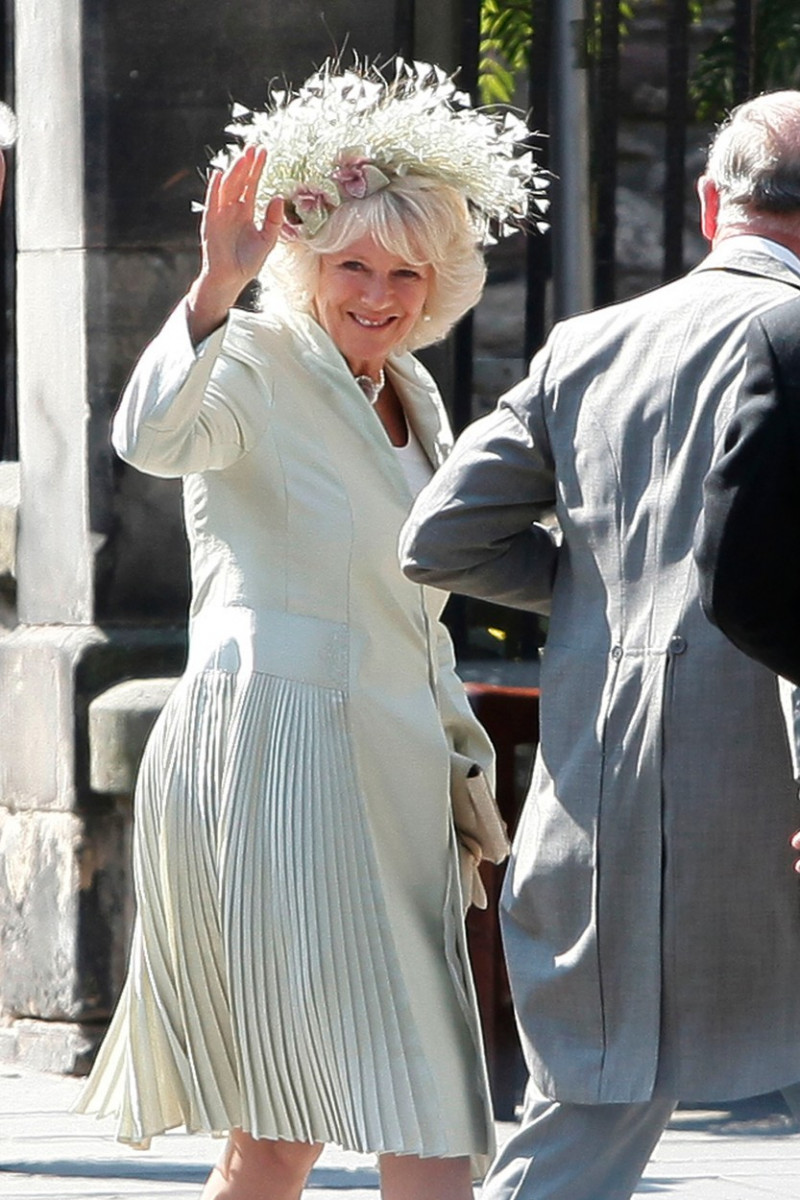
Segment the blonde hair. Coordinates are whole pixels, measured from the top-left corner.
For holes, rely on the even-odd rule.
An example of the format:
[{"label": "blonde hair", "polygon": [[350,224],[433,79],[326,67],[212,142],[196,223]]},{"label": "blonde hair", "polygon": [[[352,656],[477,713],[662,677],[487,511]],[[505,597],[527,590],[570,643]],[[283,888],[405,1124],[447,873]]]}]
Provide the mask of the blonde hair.
[{"label": "blonde hair", "polygon": [[383,249],[418,267],[428,263],[432,268],[432,279],[423,314],[410,332],[405,347],[413,350],[443,339],[457,321],[477,303],[484,287],[486,269],[477,233],[463,195],[456,189],[424,177],[408,175],[395,178],[387,186],[362,199],[347,199],[340,204],[313,238],[281,241],[269,257],[260,280],[264,291],[278,290],[293,309],[309,312],[312,308],[319,278],[320,257],[339,252],[364,235],[372,236]]}]

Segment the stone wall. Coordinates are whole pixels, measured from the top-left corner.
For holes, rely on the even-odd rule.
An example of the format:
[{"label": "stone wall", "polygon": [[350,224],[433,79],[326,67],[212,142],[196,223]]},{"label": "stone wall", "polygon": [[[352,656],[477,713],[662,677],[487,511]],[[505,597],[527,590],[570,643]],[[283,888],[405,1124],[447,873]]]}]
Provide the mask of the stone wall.
[{"label": "stone wall", "polygon": [[[410,0],[394,0],[368,9],[352,0],[296,0],[282,5],[253,0],[140,0],[128,5],[87,0],[15,0],[16,107],[21,130],[17,150],[17,273],[19,470],[0,481],[0,571],[17,575],[17,626],[0,634],[0,1056],[65,1070],[82,1069],[120,989],[131,915],[130,798],[90,775],[91,705],[121,680],[175,675],[183,664],[188,587],[178,485],[137,474],[115,459],[107,439],[116,398],[139,352],[187,286],[197,266],[197,223],[190,201],[201,198],[209,146],[219,146],[232,99],[256,105],[263,101],[267,83],[283,74],[300,81],[335,48],[383,58],[414,33]],[[457,4],[446,2],[418,22],[445,53],[457,25]],[[8,527],[19,500],[18,528]]]},{"label": "stone wall", "polygon": [[105,539],[96,556],[96,619],[148,619],[180,614],[187,599],[186,561],[178,515],[178,484],[150,479],[125,468],[107,450],[108,415],[138,353],[186,288],[197,267],[197,216],[191,212],[191,202],[202,199],[209,148],[222,146],[232,100],[254,107],[264,103],[268,83],[284,76],[299,83],[335,46],[363,55],[384,56],[395,43],[398,14],[393,3],[371,7],[369,22],[356,0],[322,4],[309,0],[267,5],[261,0],[222,4],[182,0],[139,0],[133,5],[109,5],[103,0],[84,0],[86,219],[90,304],[87,341],[91,415],[89,433],[93,463],[92,528]]}]

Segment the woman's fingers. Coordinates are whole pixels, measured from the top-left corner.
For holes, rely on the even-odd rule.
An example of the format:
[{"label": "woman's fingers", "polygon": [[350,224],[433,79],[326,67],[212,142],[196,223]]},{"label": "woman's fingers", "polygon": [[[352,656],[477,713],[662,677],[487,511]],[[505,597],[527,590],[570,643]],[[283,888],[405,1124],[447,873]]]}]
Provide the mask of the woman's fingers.
[{"label": "woman's fingers", "polygon": [[248,147],[247,157],[244,164],[243,171],[244,175],[240,200],[244,215],[248,221],[253,221],[258,190],[258,186],[266,159],[266,152],[260,147],[257,151],[252,147]]},{"label": "woman's fingers", "polygon": [[283,224],[285,215],[285,206],[284,199],[280,196],[273,196],[269,202],[266,210],[262,227],[262,231],[270,235],[272,245],[276,242]]},{"label": "woman's fingers", "polygon": [[223,171],[219,168],[213,168],[210,172],[207,181],[205,203],[207,208],[210,201],[215,201],[218,196],[223,177]]},{"label": "woman's fingers", "polygon": [[249,157],[250,166],[248,182],[255,193],[266,162],[267,154],[265,148],[261,147],[247,147],[254,152]]},{"label": "woman's fingers", "polygon": [[222,175],[220,190],[220,198],[224,204],[237,204],[242,198],[248,173],[248,168],[246,156],[246,151],[226,167]]},{"label": "woman's fingers", "polygon": [[203,206],[201,222],[201,237],[205,236],[210,213],[216,212],[219,200],[219,194],[222,178],[222,171],[218,169],[213,169],[210,174],[207,183]]},{"label": "woman's fingers", "polygon": [[[791,836],[790,843],[794,850],[800,851],[800,830],[798,830]],[[794,862],[794,870],[800,874],[800,858]]]},{"label": "woman's fingers", "polygon": [[249,146],[223,170],[215,169],[209,177],[201,226],[202,262],[201,270],[189,293],[189,328],[195,345],[225,320],[225,315],[245,285],[258,274],[278,238],[283,218],[283,200],[275,196],[269,203],[262,222],[258,225],[254,218],[259,183],[266,159],[266,151],[261,147]]},{"label": "woman's fingers", "polygon": [[203,273],[227,292],[236,289],[236,293],[260,271],[266,258],[277,242],[284,217],[284,205],[281,197],[273,197],[267,206],[262,222],[256,222],[255,215],[259,184],[267,157],[265,148],[250,145],[223,170],[214,170],[209,178],[201,230],[203,254]]},{"label": "woman's fingers", "polygon": [[252,212],[256,199],[258,184],[266,159],[266,152],[263,148],[250,145],[225,169],[222,182],[224,203],[241,204]]}]

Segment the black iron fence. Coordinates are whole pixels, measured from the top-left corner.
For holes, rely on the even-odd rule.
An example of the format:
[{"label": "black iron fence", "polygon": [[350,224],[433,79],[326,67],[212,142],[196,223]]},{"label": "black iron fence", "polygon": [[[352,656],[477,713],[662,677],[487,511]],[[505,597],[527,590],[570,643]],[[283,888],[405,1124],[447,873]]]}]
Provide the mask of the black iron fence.
[{"label": "black iron fence", "polygon": [[[534,141],[544,166],[567,161],[569,185],[557,177],[552,184],[551,232],[524,236],[511,252],[501,246],[490,252],[487,294],[475,317],[465,321],[456,336],[452,416],[459,429],[477,416],[520,374],[556,319],[572,311],[607,304],[680,275],[704,254],[693,196],[695,177],[702,169],[705,148],[721,111],[706,101],[704,117],[697,117],[703,98],[697,71],[709,47],[723,46],[728,106],[753,95],[757,85],[756,17],[775,0],[632,0],[530,0],[529,14],[533,30],[526,73],[518,78],[515,103],[532,114],[531,125],[545,136]],[[524,659],[535,656],[545,634],[544,625],[535,618],[474,602],[454,601],[447,612],[462,662],[471,658]],[[478,97],[481,0],[465,0],[461,82]],[[584,236],[590,260],[577,287],[562,261]],[[569,156],[582,154],[585,145],[585,190]],[[499,315],[492,317],[493,292],[503,292]],[[581,137],[574,114],[583,111],[587,136]],[[766,80],[770,86],[795,84],[788,80]],[[484,331],[494,321],[494,333],[487,339]],[[497,325],[509,328],[504,342]],[[516,324],[509,320],[510,309],[518,313]]]},{"label": "black iron fence", "polygon": [[[766,29],[778,8],[791,7],[788,0],[529,0],[529,17],[533,28],[527,72],[519,72],[516,103],[533,114],[534,127],[552,138],[537,142],[545,164],[570,137],[559,124],[559,97],[571,74],[585,91],[589,154],[586,210],[592,261],[588,264],[588,304],[606,304],[639,288],[680,275],[695,255],[686,252],[688,160],[698,127],[693,115],[692,78],[699,52],[722,33],[728,38],[730,85],[727,98],[735,104],[760,86],[796,84],[794,79],[766,78],[759,56],[758,21],[761,25],[761,60]],[[554,295],[562,250],[558,243],[559,225],[574,208],[574,197],[561,194],[558,179],[553,184],[553,234],[528,237],[514,253],[519,321],[513,332],[513,345],[496,352],[499,359],[525,361],[543,341],[550,323],[565,309],[564,299]],[[658,176],[659,197],[645,196],[652,211],[650,236],[660,242],[660,263],[631,276],[620,253],[620,179],[630,165],[619,140],[627,124],[636,119],[636,87],[649,92],[650,108],[637,116],[654,148],[650,174]],[[0,222],[4,253],[0,284],[0,352],[4,365],[3,402],[0,406],[0,452],[6,459],[16,454],[13,352],[13,189],[9,189]],[[482,409],[475,395],[476,374],[487,380],[487,356],[474,334],[474,321],[467,321],[457,334],[454,365],[453,418],[459,428]],[[461,0],[461,85],[477,95],[481,57],[481,15],[486,0]],[[5,0],[0,38],[0,75],[6,96],[11,95],[13,4]],[[403,0],[397,5],[396,42],[398,50],[413,55],[415,1]],[[572,69],[563,70],[554,48],[566,26],[573,55]],[[490,261],[491,277],[507,280],[511,267],[498,253]],[[509,7],[523,8],[519,0],[508,0]]]}]

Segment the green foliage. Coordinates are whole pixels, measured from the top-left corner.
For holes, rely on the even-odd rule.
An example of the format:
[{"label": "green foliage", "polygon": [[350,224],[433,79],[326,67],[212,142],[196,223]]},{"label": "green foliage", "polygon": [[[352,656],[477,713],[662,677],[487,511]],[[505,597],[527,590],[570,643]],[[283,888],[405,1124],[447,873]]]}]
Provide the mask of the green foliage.
[{"label": "green foliage", "polygon": [[[589,27],[587,51],[590,60],[599,58],[600,52],[602,14],[603,4],[602,0],[591,0],[590,7],[590,17],[591,23]],[[636,0],[619,0],[618,9],[618,29],[620,41],[627,36],[629,23],[635,16]]]},{"label": "green foliage", "polygon": [[478,79],[480,99],[483,104],[504,103],[509,104],[513,102],[515,86],[519,73],[527,69],[530,46],[533,30],[530,0],[483,0],[481,7],[481,35]]},{"label": "green foliage", "polygon": [[[482,103],[512,103],[516,84],[522,72],[527,70],[533,29],[531,0],[482,0],[479,90]],[[796,0],[757,0],[754,57],[754,94],[769,89],[800,86],[800,3]],[[700,55],[690,85],[690,93],[699,120],[718,121],[734,103],[733,90],[735,55],[735,36],[732,22],[717,35]],[[602,0],[589,0],[591,18],[587,30],[587,51],[590,59],[598,56]],[[698,24],[709,11],[720,13],[719,0],[689,0],[690,19]],[[619,30],[621,39],[625,37],[639,0],[619,0]]]},{"label": "green foliage", "polygon": [[[520,73],[527,70],[531,41],[534,33],[531,0],[481,0],[481,35],[478,80],[481,103],[512,103],[515,89]],[[599,52],[599,47],[602,0],[590,0],[590,21],[587,27],[587,53],[590,58]],[[626,35],[628,22],[634,17],[636,0],[619,0],[619,26],[620,38]],[[700,5],[703,0],[690,0],[693,5]]]},{"label": "green foliage", "polygon": [[[795,0],[759,0],[756,11],[754,50],[754,73],[753,94],[772,89],[800,86],[800,8]],[[719,121],[735,102],[733,93],[735,54],[734,29],[730,26],[717,35],[700,56],[691,84],[691,92],[699,119]]]}]

